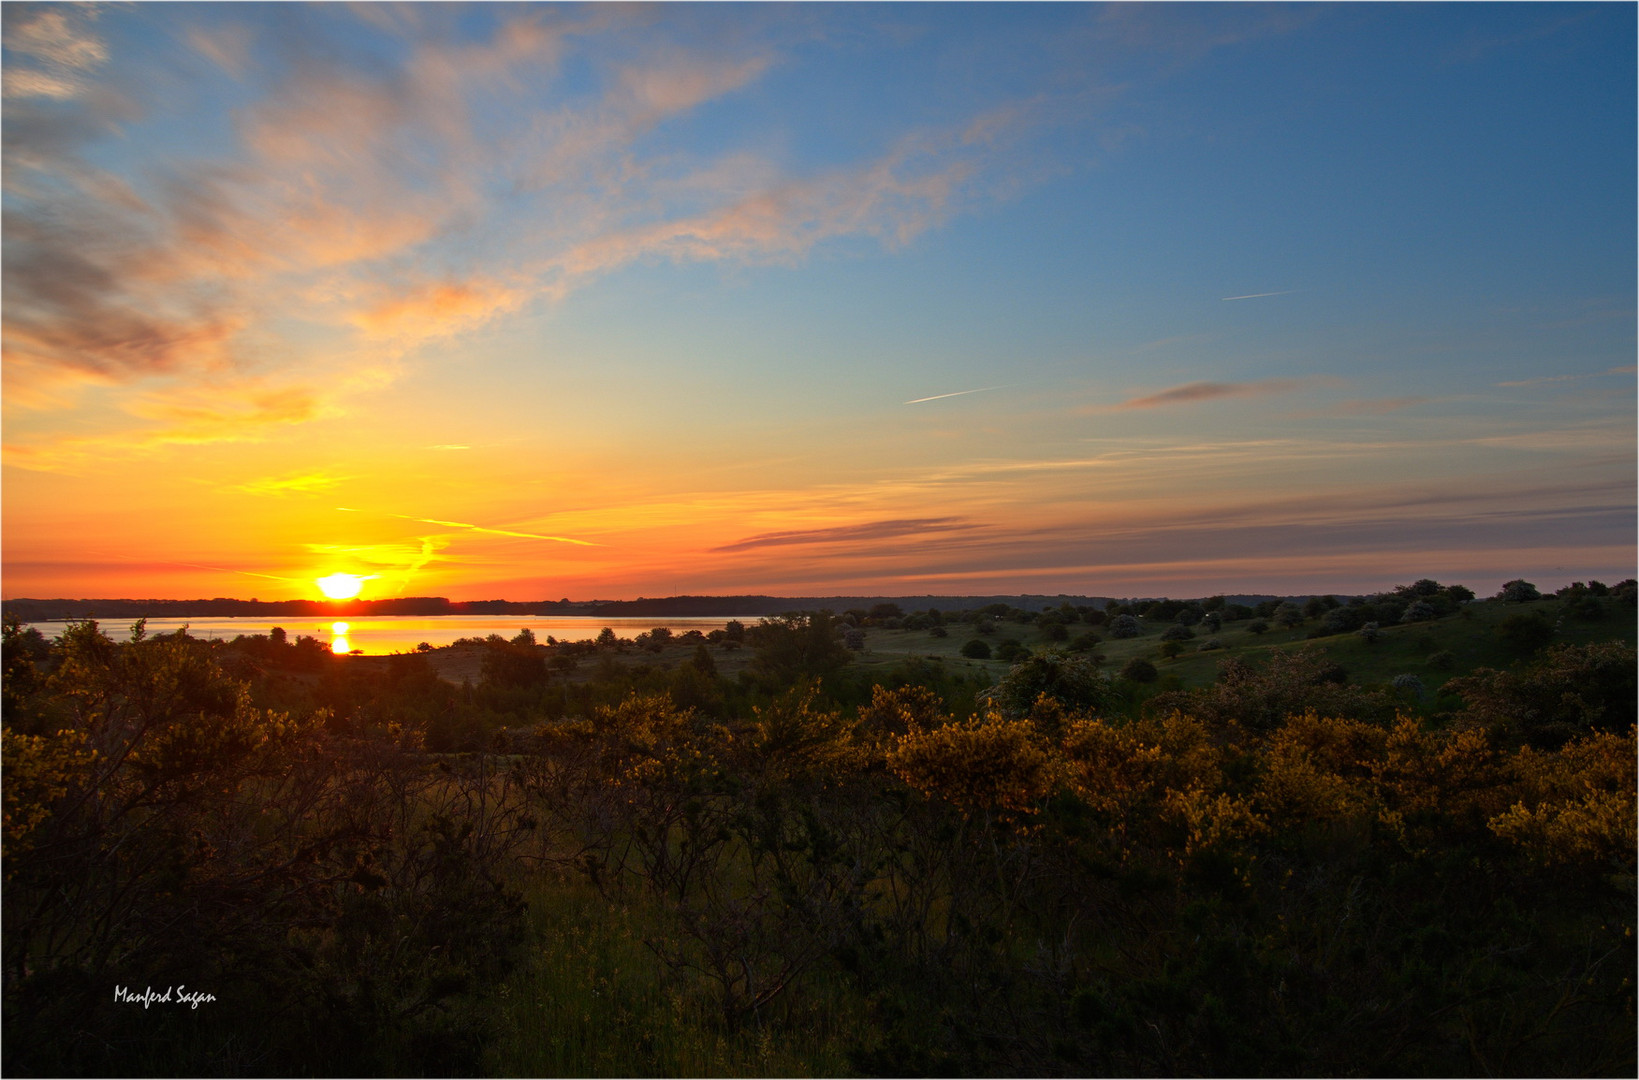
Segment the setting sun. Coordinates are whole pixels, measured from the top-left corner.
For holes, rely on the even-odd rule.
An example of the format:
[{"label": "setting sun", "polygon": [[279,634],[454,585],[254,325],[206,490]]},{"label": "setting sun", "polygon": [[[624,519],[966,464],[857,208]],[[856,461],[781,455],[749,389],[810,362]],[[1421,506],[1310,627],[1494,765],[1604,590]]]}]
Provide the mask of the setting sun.
[{"label": "setting sun", "polygon": [[316,580],[317,585],[327,598],[338,600],[355,598],[359,594],[367,578],[350,574],[337,573]]}]

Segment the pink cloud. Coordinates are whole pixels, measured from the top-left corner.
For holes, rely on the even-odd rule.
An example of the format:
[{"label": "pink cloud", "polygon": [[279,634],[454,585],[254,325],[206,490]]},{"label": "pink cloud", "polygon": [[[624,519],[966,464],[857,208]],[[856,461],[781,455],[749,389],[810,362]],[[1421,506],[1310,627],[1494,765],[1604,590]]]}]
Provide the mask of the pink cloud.
[{"label": "pink cloud", "polygon": [[1195,382],[1174,387],[1152,394],[1129,399],[1112,407],[1116,409],[1145,409],[1227,398],[1260,397],[1288,393],[1312,387],[1337,385],[1338,380],[1322,377],[1291,379],[1272,379],[1235,383],[1213,382]]}]

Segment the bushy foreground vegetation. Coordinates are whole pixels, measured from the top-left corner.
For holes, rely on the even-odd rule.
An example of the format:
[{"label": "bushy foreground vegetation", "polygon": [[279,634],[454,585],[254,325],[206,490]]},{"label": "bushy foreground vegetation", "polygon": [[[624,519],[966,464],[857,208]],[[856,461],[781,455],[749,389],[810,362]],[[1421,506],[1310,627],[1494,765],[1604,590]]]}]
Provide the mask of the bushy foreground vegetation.
[{"label": "bushy foreground vegetation", "polygon": [[[694,641],[482,642],[481,679],[465,686],[439,679],[427,653],[368,664],[279,636],[219,644],[172,635],[115,641],[88,622],[53,642],[7,627],[4,692],[4,1063],[7,1074],[996,1075],[1632,1074],[1635,1067],[1635,657],[1627,641],[1541,640],[1506,667],[1450,670],[1437,698],[1392,681],[1352,682],[1321,642],[1229,656],[1209,685],[1165,681],[1156,616],[1133,614],[1150,646],[1107,675],[1098,650],[1023,649],[1011,665],[968,668],[927,658],[866,665],[848,631],[926,633],[866,612],[863,617],[792,616]],[[198,1008],[115,1001],[115,987],[209,992]],[[1601,617],[1632,620],[1630,600],[1605,593]]]}]

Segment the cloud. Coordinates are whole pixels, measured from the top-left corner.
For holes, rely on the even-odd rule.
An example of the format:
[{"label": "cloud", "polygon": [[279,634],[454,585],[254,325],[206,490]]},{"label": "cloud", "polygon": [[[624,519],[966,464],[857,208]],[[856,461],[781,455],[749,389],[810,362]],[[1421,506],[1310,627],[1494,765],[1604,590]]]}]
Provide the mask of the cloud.
[{"label": "cloud", "polygon": [[482,324],[499,314],[517,308],[527,298],[522,292],[491,282],[475,280],[466,282],[446,281],[407,289],[353,315],[351,320],[372,337],[406,339],[418,342],[451,335]]},{"label": "cloud", "polygon": [[1392,398],[1351,400],[1338,403],[1330,408],[1317,412],[1311,415],[1341,416],[1382,415],[1416,405],[1428,403],[1437,399],[1427,396],[1406,396]]},{"label": "cloud", "polygon": [[849,526],[759,534],[734,543],[709,549],[715,553],[736,552],[768,547],[824,543],[855,543],[893,538],[901,536],[962,530],[971,527],[964,519],[949,517],[891,520]]},{"label": "cloud", "polygon": [[353,478],[320,472],[305,472],[263,478],[232,486],[231,490],[260,495],[282,496],[292,494],[307,494],[327,491]]},{"label": "cloud", "polygon": [[1241,383],[1195,382],[1171,388],[1152,394],[1129,399],[1109,408],[1121,410],[1134,409],[1146,409],[1226,398],[1259,397],[1293,392],[1313,387],[1338,385],[1339,380],[1323,377],[1289,379],[1271,379]]},{"label": "cloud", "polygon": [[62,100],[80,96],[87,88],[85,76],[103,64],[109,57],[105,43],[92,32],[89,25],[98,18],[100,4],[55,5],[13,4],[5,8],[3,42],[9,56],[3,72],[3,92],[6,99],[35,98]]},{"label": "cloud", "polygon": [[1520,388],[1551,383],[1575,381],[1612,375],[1633,374],[1638,369],[1633,365],[1611,367],[1604,372],[1580,373],[1538,377],[1522,380],[1500,382],[1493,385],[1502,388]]},{"label": "cloud", "polygon": [[[29,71],[43,81],[6,109],[5,404],[12,413],[73,407],[91,387],[157,427],[76,442],[82,456],[123,447],[261,437],[271,427],[339,414],[343,397],[389,382],[410,351],[570,293],[627,265],[656,261],[792,265],[825,243],[864,240],[895,250],[959,214],[1010,195],[1040,171],[1020,146],[1070,111],[1046,98],[1022,100],[901,135],[848,165],[801,172],[743,146],[704,156],[654,149],[647,140],[666,123],[752,86],[783,59],[778,46],[756,32],[691,50],[665,18],[606,9],[496,8],[493,26],[474,39],[458,13],[438,8],[282,7],[205,19],[180,6],[170,50],[122,50],[93,33],[97,8],[6,6],[7,79]],[[115,175],[96,163],[118,159],[89,149],[142,136],[143,110],[109,87],[159,87],[151,68],[192,61],[201,84],[252,97],[231,114],[231,136],[213,156],[171,163],[161,156]],[[325,390],[254,391],[219,406],[203,399],[220,387],[277,383]],[[358,19],[390,47],[357,63]],[[353,373],[344,393],[329,381],[337,367]],[[215,122],[216,116],[164,114],[158,120]],[[562,78],[571,48],[584,74]],[[20,459],[28,457],[33,435],[12,440]],[[516,101],[534,97],[550,105],[518,111]],[[156,90],[148,108],[177,109]],[[36,462],[63,449],[35,443]],[[639,23],[643,34],[609,34]],[[269,35],[277,47],[248,48]]]},{"label": "cloud", "polygon": [[1281,291],[1269,292],[1222,297],[1221,300],[1226,301],[1233,301],[1276,296],[1289,295],[1293,294],[1298,290],[1285,290]]}]

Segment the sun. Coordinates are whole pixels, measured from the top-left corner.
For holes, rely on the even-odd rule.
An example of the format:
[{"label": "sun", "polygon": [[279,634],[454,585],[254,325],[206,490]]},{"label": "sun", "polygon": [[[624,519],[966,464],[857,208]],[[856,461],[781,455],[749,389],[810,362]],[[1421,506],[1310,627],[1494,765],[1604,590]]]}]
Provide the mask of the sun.
[{"label": "sun", "polygon": [[358,596],[364,583],[368,578],[350,574],[336,573],[316,580],[316,584],[326,597],[337,600],[348,599]]}]

